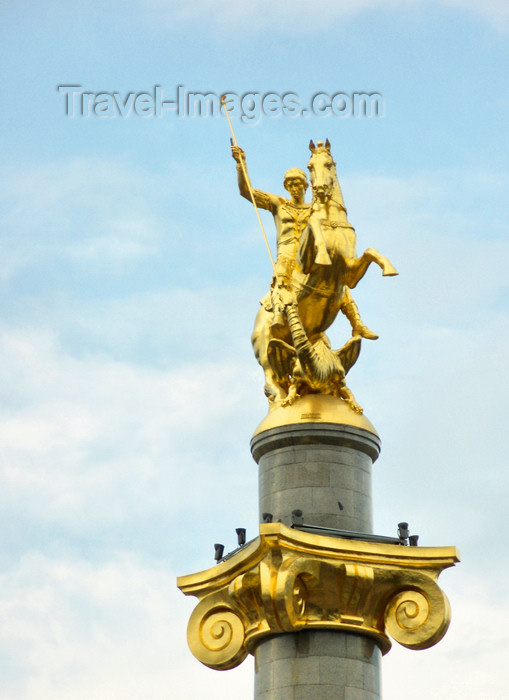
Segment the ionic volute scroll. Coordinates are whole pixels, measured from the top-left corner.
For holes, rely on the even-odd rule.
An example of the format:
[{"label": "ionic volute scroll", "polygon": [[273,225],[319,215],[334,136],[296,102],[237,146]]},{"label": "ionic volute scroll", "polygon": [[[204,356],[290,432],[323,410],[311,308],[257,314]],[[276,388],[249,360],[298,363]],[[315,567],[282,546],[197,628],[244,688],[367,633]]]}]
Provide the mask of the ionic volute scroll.
[{"label": "ionic volute scroll", "polygon": [[244,660],[248,653],[245,647],[246,620],[237,610],[225,603],[222,595],[209,596],[200,602],[193,612],[188,624],[188,644],[194,656],[205,665],[217,670],[234,668]]},{"label": "ionic volute scroll", "polygon": [[317,605],[318,594],[321,589],[321,575],[324,564],[319,560],[300,556],[287,559],[282,564],[278,573],[275,600],[276,609],[281,629],[287,631],[294,631],[300,629],[314,617],[321,617],[322,612]]},{"label": "ionic volute scroll", "polygon": [[385,608],[384,621],[386,632],[398,643],[410,649],[417,650],[429,648],[441,640],[446,633],[450,623],[450,606],[446,595],[432,579],[424,576],[420,586],[415,585],[411,588],[402,587],[391,595]]}]

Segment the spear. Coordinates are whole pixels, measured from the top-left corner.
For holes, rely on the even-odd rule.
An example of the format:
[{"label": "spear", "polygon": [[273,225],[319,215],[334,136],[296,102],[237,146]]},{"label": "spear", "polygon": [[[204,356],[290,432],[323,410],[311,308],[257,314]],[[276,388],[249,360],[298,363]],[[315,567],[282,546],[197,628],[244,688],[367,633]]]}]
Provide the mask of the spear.
[{"label": "spear", "polygon": [[[240,162],[242,170],[256,214],[268,252],[274,272],[275,270],[275,265],[271,250],[264,229],[256,202],[243,157],[240,157]],[[226,103],[226,95],[221,95],[221,103],[224,108],[232,136],[229,143],[238,147],[237,141]]]}]

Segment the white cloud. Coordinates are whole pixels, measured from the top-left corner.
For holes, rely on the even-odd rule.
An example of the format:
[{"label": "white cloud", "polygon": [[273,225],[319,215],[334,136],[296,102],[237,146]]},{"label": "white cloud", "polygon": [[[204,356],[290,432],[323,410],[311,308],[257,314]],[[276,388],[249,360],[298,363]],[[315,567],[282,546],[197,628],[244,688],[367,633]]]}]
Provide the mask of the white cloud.
[{"label": "white cloud", "polygon": [[202,666],[191,656],[186,644],[187,620],[195,601],[184,598],[176,588],[174,573],[160,563],[146,563],[128,553],[120,553],[100,564],[73,558],[51,558],[32,553],[21,558],[18,564],[0,574],[0,657],[2,661],[2,680],[0,695],[1,700],[136,700],[153,700],[195,700],[205,693],[210,700],[236,697],[237,691],[248,696],[252,686],[250,662],[240,670],[227,674],[217,674]]},{"label": "white cloud", "polygon": [[401,13],[418,12],[422,13],[428,11],[431,4],[452,7],[462,12],[476,16],[486,21],[498,30],[509,27],[509,11],[505,0],[436,0],[432,3],[427,3],[422,0],[360,0],[354,3],[349,0],[337,0],[333,2],[318,0],[312,4],[305,0],[280,0],[275,3],[270,0],[222,0],[212,3],[207,0],[192,0],[183,5],[170,0],[151,0],[143,6],[153,19],[174,25],[176,23],[188,24],[206,18],[222,31],[227,32],[233,29],[242,29],[251,32],[270,31],[278,33],[291,31],[301,34],[309,34],[310,30],[318,36],[320,32],[325,30],[336,20],[347,20],[378,11]]},{"label": "white cloud", "polygon": [[91,157],[83,157],[72,160],[27,166],[23,168],[10,167],[1,174],[3,211],[1,224],[4,253],[0,265],[0,278],[7,280],[27,266],[41,265],[41,261],[68,262],[73,259],[102,266],[125,264],[141,256],[153,255],[162,231],[162,223],[149,205],[149,196],[157,198],[163,184],[152,175],[139,169],[135,173],[128,162],[112,161]]},{"label": "white cloud", "polygon": [[208,499],[210,485],[218,468],[213,462],[215,452],[223,448],[231,454],[220,466],[222,472],[232,470],[231,484],[223,493],[224,500],[236,482],[234,463],[240,443],[233,431],[225,433],[219,442],[216,436],[218,430],[245,420],[241,387],[255,383],[253,367],[211,360],[198,365],[184,365],[178,370],[137,367],[105,358],[94,357],[76,359],[64,354],[50,333],[33,330],[14,331],[4,327],[0,349],[3,385],[8,397],[4,403],[0,437],[3,469],[2,480],[2,499],[7,509],[15,504],[31,517],[46,523],[56,522],[86,531],[129,518],[145,515],[152,510],[177,514],[192,473],[194,480],[194,499],[199,503]]},{"label": "white cloud", "polygon": [[78,301],[71,297],[61,297],[55,305],[51,304],[52,292],[37,299],[20,300],[13,321],[22,313],[26,324],[37,326],[44,319],[44,324],[57,329],[60,341],[68,353],[82,357],[96,353],[136,364],[177,369],[183,364],[193,362],[214,362],[228,358],[240,362],[252,361],[250,337],[255,314],[259,307],[257,299],[263,292],[264,286],[248,282],[239,285],[215,284],[198,289],[162,284],[159,291],[127,291],[112,298],[102,299],[100,304],[93,298]]},{"label": "white cloud", "polygon": [[509,26],[509,7],[505,0],[437,0],[445,5],[456,8],[461,11],[466,11],[487,21],[494,28],[499,31],[507,30]]}]

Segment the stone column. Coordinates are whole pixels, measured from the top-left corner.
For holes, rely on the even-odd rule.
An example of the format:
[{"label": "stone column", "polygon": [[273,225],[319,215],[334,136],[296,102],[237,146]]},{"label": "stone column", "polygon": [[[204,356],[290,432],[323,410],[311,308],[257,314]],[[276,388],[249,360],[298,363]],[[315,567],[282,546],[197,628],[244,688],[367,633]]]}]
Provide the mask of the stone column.
[{"label": "stone column", "polygon": [[[302,510],[305,524],[368,533],[372,533],[371,471],[380,449],[379,438],[368,420],[345,409],[342,417],[345,423],[311,422],[305,418],[314,416],[312,411],[300,413],[295,423],[278,425],[278,416],[272,416],[259,427],[251,443],[253,456],[259,465],[260,515],[271,512],[273,519],[291,527],[293,509]],[[380,700],[380,668],[381,652],[374,640],[364,635],[347,632],[314,629],[281,634],[260,640],[255,649],[255,700]],[[332,418],[321,411],[319,417]]]},{"label": "stone column", "polygon": [[381,653],[374,640],[361,635],[333,631],[303,630],[299,632],[279,635],[260,642],[255,651],[255,700],[380,700],[380,673]]},{"label": "stone column", "polygon": [[[441,571],[459,561],[455,547],[408,547],[392,542],[368,541],[363,535],[371,534],[371,467],[379,452],[379,439],[369,420],[352,412],[344,401],[328,396],[304,396],[292,406],[270,411],[252,438],[252,451],[260,469],[260,513],[271,513],[273,521],[260,524],[259,535],[227,555],[210,569],[178,578],[177,585],[187,595],[196,596],[199,601],[190,617],[187,634],[189,646],[196,658],[209,667],[222,671],[238,666],[251,653],[255,658],[255,700],[380,700],[380,655],[390,650],[392,638],[409,649],[425,649],[440,641],[449,626],[450,612],[447,598],[436,582]],[[304,524],[321,530],[292,528],[292,511],[301,511]],[[358,532],[361,536],[354,540],[331,530]]]},{"label": "stone column", "polygon": [[368,533],[372,533],[372,499],[371,488],[372,464],[379,454],[380,442],[376,435],[364,429],[348,425],[338,425],[330,423],[308,423],[281,426],[258,433],[252,440],[252,453],[259,466],[259,492],[260,514],[271,513],[274,521],[279,521],[290,527],[292,523],[292,510],[301,509],[305,523],[320,526]]}]

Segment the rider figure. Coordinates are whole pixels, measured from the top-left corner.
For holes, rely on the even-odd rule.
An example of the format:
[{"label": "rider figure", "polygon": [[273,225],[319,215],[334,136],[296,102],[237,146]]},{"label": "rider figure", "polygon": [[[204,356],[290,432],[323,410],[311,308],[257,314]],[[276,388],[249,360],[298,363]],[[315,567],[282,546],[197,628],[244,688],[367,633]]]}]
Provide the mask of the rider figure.
[{"label": "rider figure", "polygon": [[[289,288],[293,268],[296,261],[300,238],[302,232],[306,226],[311,212],[311,205],[304,202],[305,192],[308,186],[306,175],[302,170],[296,168],[286,171],[283,185],[290,195],[291,199],[253,189],[254,199],[258,207],[270,211],[273,215],[277,233],[277,255],[274,274],[271,289],[271,308],[273,312],[272,326],[282,326],[285,322],[283,314],[284,306],[280,299],[279,288]],[[238,182],[240,194],[252,202],[244,172],[247,173],[244,150],[236,146],[232,146],[232,154],[237,163]],[[244,169],[241,164],[241,158],[244,162]]]},{"label": "rider figure", "polygon": [[[271,327],[285,326],[284,309],[285,305],[280,298],[280,289],[290,289],[292,272],[296,262],[301,234],[307,226],[312,210],[312,205],[303,201],[308,184],[306,175],[302,170],[295,168],[285,172],[283,184],[290,195],[291,199],[253,189],[253,195],[257,207],[268,210],[273,214],[277,235],[277,255],[270,295],[261,302],[274,313]],[[357,307],[347,286],[339,308],[352,325],[352,334],[371,339],[379,337],[363,324]],[[244,151],[240,147],[232,145],[232,155],[237,164],[237,174],[240,194],[252,202],[246,178],[247,170]],[[324,242],[318,231],[314,230],[318,250],[315,262],[329,266],[330,260]],[[241,165],[241,158],[245,166]]]}]

